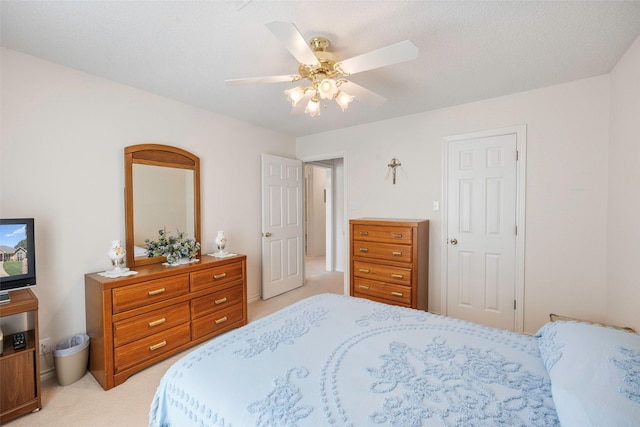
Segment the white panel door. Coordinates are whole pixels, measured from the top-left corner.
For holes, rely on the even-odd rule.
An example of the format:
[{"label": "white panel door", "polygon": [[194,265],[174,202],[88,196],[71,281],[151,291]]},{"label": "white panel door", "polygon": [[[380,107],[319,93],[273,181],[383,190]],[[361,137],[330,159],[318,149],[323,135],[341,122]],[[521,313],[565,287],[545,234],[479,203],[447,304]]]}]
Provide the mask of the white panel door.
[{"label": "white panel door", "polygon": [[517,134],[504,134],[448,142],[447,211],[447,315],[499,328],[515,330],[516,258],[517,185]]},{"label": "white panel door", "polygon": [[302,161],[263,154],[262,161],[262,298],[267,299],[304,285],[303,271],[304,251],[303,234],[304,230],[303,217],[303,172]]}]

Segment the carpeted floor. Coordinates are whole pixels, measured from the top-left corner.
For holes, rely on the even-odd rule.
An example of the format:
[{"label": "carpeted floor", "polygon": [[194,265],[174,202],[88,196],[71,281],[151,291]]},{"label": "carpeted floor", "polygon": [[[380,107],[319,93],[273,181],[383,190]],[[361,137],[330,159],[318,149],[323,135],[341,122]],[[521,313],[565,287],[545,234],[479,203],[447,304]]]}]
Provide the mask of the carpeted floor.
[{"label": "carpeted floor", "polygon": [[[142,371],[129,378],[125,383],[108,391],[104,391],[89,372],[76,383],[65,386],[58,385],[55,376],[42,382],[42,399],[43,407],[41,411],[23,416],[4,425],[11,427],[35,426],[64,427],[86,426],[95,427],[135,427],[148,425],[149,406],[161,377],[172,364],[193,349],[190,349]],[[309,296],[327,292],[344,294],[343,273],[324,271],[324,257],[321,258],[307,258],[305,264],[305,285],[296,289],[268,300],[251,301],[248,306],[249,323],[301,299]]]}]

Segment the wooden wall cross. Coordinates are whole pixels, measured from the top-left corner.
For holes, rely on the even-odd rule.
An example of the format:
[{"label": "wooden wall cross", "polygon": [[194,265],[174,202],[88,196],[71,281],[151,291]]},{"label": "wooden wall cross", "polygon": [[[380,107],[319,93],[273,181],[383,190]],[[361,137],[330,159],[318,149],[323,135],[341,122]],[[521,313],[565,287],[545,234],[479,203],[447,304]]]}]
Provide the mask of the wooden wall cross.
[{"label": "wooden wall cross", "polygon": [[402,165],[399,161],[399,159],[393,158],[392,157],[392,161],[388,165],[387,178],[390,172],[392,175],[392,183],[396,185],[396,169]]}]

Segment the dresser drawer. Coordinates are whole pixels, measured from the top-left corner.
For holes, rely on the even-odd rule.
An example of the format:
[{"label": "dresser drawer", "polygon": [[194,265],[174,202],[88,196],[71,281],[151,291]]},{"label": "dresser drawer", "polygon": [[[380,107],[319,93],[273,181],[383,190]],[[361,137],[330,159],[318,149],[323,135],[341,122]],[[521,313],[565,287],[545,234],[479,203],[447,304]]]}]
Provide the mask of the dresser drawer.
[{"label": "dresser drawer", "polygon": [[240,303],[243,301],[243,287],[239,285],[200,297],[191,301],[191,315],[193,319],[212,313],[216,312],[232,305]]},{"label": "dresser drawer", "polygon": [[371,258],[369,259],[385,260],[410,263],[412,260],[412,245],[406,245],[383,243],[364,241],[355,241],[352,247],[354,257]]},{"label": "dresser drawer", "polygon": [[115,373],[119,372],[132,367],[143,361],[153,358],[190,342],[190,325],[187,323],[173,328],[133,342],[115,349],[115,358],[114,362],[115,366]]},{"label": "dresser drawer", "polygon": [[224,309],[199,318],[192,321],[192,339],[196,339],[213,333],[219,333],[226,329],[243,320],[243,304],[237,304]]},{"label": "dresser drawer", "polygon": [[185,302],[168,307],[114,323],[114,346],[117,347],[136,340],[171,328],[190,321],[189,301]]},{"label": "dresser drawer", "polygon": [[355,261],[353,262],[354,267],[353,276],[358,277],[386,282],[394,283],[407,286],[411,286],[411,278],[412,270],[409,268],[405,268]]},{"label": "dresser drawer", "polygon": [[225,285],[235,281],[243,281],[243,265],[241,262],[237,262],[201,271],[191,273],[191,292],[195,292],[201,290],[209,288],[222,287]]},{"label": "dresser drawer", "polygon": [[387,302],[391,301],[394,303],[401,304],[409,306],[411,303],[411,288],[406,286],[387,283],[364,279],[356,278],[354,281],[354,296],[361,297],[368,297],[382,298]]},{"label": "dresser drawer", "polygon": [[113,289],[113,314],[122,312],[179,296],[188,294],[189,290],[189,274],[183,274],[167,278],[148,281]]},{"label": "dresser drawer", "polygon": [[362,225],[353,225],[353,240],[373,241],[387,243],[412,244],[412,227],[390,226]]}]

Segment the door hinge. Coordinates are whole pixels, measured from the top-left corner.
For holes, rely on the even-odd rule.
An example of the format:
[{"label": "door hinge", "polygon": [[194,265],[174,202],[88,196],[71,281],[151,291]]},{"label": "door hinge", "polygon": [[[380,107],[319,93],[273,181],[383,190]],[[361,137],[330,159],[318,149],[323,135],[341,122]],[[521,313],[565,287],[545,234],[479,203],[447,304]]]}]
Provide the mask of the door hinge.
[{"label": "door hinge", "polygon": [[516,301],[514,298],[513,305],[514,310],[516,310]]},{"label": "door hinge", "polygon": [[515,158],[517,162],[519,159],[519,152],[520,151],[516,150],[516,153]]},{"label": "door hinge", "polygon": [[518,233],[518,227],[516,224],[515,229],[515,234],[517,237]]}]

